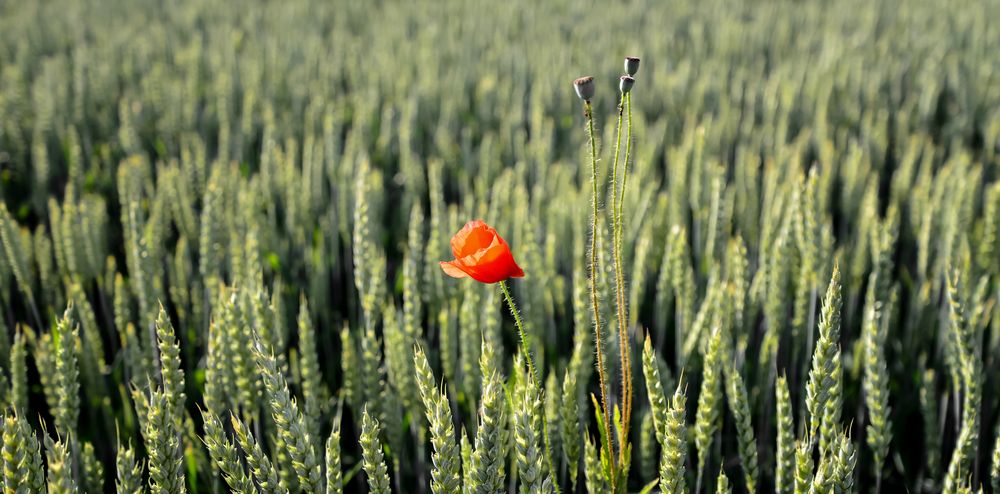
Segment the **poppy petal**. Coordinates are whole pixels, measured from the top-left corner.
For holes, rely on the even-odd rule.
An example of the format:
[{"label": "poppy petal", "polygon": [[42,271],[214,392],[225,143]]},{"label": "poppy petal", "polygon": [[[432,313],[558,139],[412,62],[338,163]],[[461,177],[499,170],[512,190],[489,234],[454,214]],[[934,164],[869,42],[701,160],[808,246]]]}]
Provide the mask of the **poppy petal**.
[{"label": "poppy petal", "polygon": [[495,243],[496,233],[487,227],[484,226],[470,231],[467,237],[460,253],[462,257],[471,255],[488,248]]},{"label": "poppy petal", "polygon": [[443,271],[449,276],[456,278],[464,278],[469,275],[464,270],[460,268],[457,261],[443,261],[439,263]]},{"label": "poppy petal", "polygon": [[512,272],[509,277],[516,278],[523,278],[525,275],[524,271],[515,263],[513,265]]},{"label": "poppy petal", "polygon": [[465,224],[461,230],[452,237],[451,242],[452,251],[456,258],[464,257],[473,253],[483,246],[489,244],[490,234],[486,231],[490,228],[480,220],[474,220]]},{"label": "poppy petal", "polygon": [[500,237],[494,237],[493,241],[488,246],[477,251],[468,256],[471,260],[470,262],[477,265],[490,263],[500,258],[504,253],[510,251],[497,239]]},{"label": "poppy petal", "polygon": [[524,272],[515,262],[508,243],[491,227],[479,219],[467,223],[451,240],[451,246],[456,260],[441,263],[442,268],[450,277],[470,277],[482,283],[491,284],[513,277],[524,277]]}]

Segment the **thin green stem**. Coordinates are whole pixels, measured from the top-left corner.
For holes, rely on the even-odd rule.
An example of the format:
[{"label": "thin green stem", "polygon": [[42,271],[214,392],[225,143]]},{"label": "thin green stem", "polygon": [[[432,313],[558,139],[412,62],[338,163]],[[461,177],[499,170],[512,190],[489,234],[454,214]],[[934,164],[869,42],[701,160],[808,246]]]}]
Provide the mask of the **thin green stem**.
[{"label": "thin green stem", "polygon": [[[544,394],[544,388],[541,379],[534,364],[528,339],[519,311],[510,293],[509,289],[505,280],[501,280],[499,284],[519,332],[522,354],[524,355],[529,371],[530,377],[535,383],[542,394]],[[548,425],[548,421],[543,418],[542,422],[543,428],[543,436],[546,461],[547,461],[550,474],[550,478],[556,494],[560,493],[556,476],[556,471],[551,457]]]},{"label": "thin green stem", "polygon": [[618,246],[615,240],[618,226],[620,208],[617,200],[618,190],[617,184],[618,168],[620,154],[624,104],[626,100],[626,95],[622,94],[618,107],[616,139],[612,174],[611,179],[611,189],[612,209],[614,249],[617,250]]},{"label": "thin green stem", "polygon": [[628,319],[625,292],[624,279],[621,269],[621,262],[623,223],[623,205],[627,181],[629,164],[631,155],[632,131],[631,96],[631,92],[622,95],[627,112],[627,132],[625,153],[622,174],[622,178],[617,207],[617,231],[614,235],[615,239],[615,250],[618,256],[619,270],[619,287],[620,329],[621,339],[620,344],[624,358],[623,376],[627,376],[627,384],[624,403],[625,429],[627,430],[631,419],[632,405],[632,383],[630,350],[628,338]]},{"label": "thin green stem", "polygon": [[[623,175],[618,204],[618,213],[621,214],[628,174],[628,165],[631,155],[632,131],[631,93],[624,95],[624,103],[627,114],[627,131]],[[621,230],[618,231],[618,240],[619,246],[621,241]],[[619,228],[622,224],[619,219]]]},{"label": "thin green stem", "polygon": [[598,225],[598,199],[596,141],[592,111],[592,107],[589,101],[584,101],[585,116],[588,121],[588,135],[591,151],[590,155],[592,172],[591,176],[592,188],[592,225],[590,254],[590,290],[594,322],[595,339],[602,411],[604,418],[603,422],[605,435],[608,439],[609,449],[607,453],[610,465],[611,477],[614,478],[615,465],[613,453],[610,449],[611,440],[610,417],[607,401],[607,385],[604,370],[603,353],[601,334],[601,322],[597,290],[597,247]]},{"label": "thin green stem", "polygon": [[519,332],[522,354],[523,352],[531,376],[537,383],[541,383],[540,378],[534,365],[529,343],[528,342],[528,336],[525,331],[519,311],[508,289],[506,281],[500,281],[499,284]]},{"label": "thin green stem", "polygon": [[[622,422],[619,429],[627,431],[630,417],[630,371],[627,336],[627,325],[625,312],[624,281],[621,250],[619,239],[622,218],[621,211],[621,202],[619,198],[617,181],[621,143],[623,109],[626,102],[627,94],[622,94],[618,108],[618,112],[615,150],[611,181],[612,221],[612,249],[616,296],[616,312],[618,324],[618,331],[621,380]],[[625,447],[619,448],[620,462],[624,464]],[[627,154],[624,168],[627,170]],[[626,438],[621,438],[623,445]]]}]

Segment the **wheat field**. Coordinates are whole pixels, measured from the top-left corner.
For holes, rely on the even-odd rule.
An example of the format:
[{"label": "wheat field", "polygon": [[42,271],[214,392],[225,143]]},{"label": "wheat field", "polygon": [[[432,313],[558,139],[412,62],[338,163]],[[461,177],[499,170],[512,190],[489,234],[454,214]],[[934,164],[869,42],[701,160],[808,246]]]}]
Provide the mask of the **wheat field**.
[{"label": "wheat field", "polygon": [[335,493],[465,494],[1000,492],[1000,24],[1000,2],[993,0],[803,0],[630,2],[437,0],[393,1],[28,0],[0,5],[0,493]]}]

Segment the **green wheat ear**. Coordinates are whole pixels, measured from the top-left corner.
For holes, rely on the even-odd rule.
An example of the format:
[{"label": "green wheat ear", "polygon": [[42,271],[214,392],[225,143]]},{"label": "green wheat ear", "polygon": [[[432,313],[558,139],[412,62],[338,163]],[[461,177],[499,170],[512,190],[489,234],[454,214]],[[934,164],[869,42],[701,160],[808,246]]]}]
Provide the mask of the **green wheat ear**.
[{"label": "green wheat ear", "polygon": [[[234,491],[241,493],[250,493],[255,491],[253,481],[244,469],[236,447],[231,439],[227,435],[219,418],[208,412],[203,412],[205,432],[203,440],[216,467],[222,474],[228,486]],[[154,471],[151,463],[150,475],[154,476]],[[152,491],[157,492],[156,487]]]},{"label": "green wheat ear", "polygon": [[717,479],[717,483],[716,494],[731,494],[733,488],[730,486],[729,479],[721,468]]},{"label": "green wheat ear", "polygon": [[577,377],[578,373],[571,365],[567,367],[562,385],[563,386],[560,413],[561,417],[560,428],[564,453],[571,484],[570,491],[577,483],[577,478],[580,464],[583,432],[580,421],[580,393],[577,386]]},{"label": "green wheat ear", "polygon": [[584,464],[585,482],[588,493],[592,494],[605,493],[610,492],[610,485],[604,471],[601,458],[597,446],[589,439],[590,435],[588,432],[584,441]]},{"label": "green wheat ear", "polygon": [[88,442],[83,442],[80,454],[80,460],[82,464],[83,482],[85,492],[103,492],[104,488],[104,474],[103,465],[97,457],[92,443]]},{"label": "green wheat ear", "polygon": [[28,412],[28,388],[25,337],[19,327],[14,336],[14,342],[11,348],[10,377],[10,395],[9,402],[14,411]]},{"label": "green wheat ear", "polygon": [[432,458],[431,489],[434,494],[457,494],[461,492],[460,470],[461,466],[461,454],[456,440],[450,404],[443,387],[438,385],[423,349],[417,345],[414,351],[414,364],[417,384],[424,407],[427,420],[430,426],[431,442],[433,449]]},{"label": "green wheat ear", "polygon": [[814,466],[812,456],[813,446],[809,440],[798,441],[795,450],[795,479],[794,494],[809,494],[813,482],[814,474],[813,470]]},{"label": "green wheat ear", "polygon": [[727,400],[735,420],[738,448],[746,483],[747,490],[751,493],[755,492],[759,476],[757,446],[752,425],[751,411],[745,385],[737,370],[733,369],[728,375]]},{"label": "green wheat ear", "polygon": [[181,367],[180,348],[175,335],[174,329],[165,310],[161,304],[156,321],[155,327],[160,358],[160,371],[164,396],[170,408],[167,412],[174,424],[174,429],[177,435],[183,434],[183,421],[186,413],[185,408],[186,396],[184,390],[184,373]]},{"label": "green wheat ear", "polygon": [[515,384],[515,393],[520,395],[516,401],[517,405],[513,410],[513,427],[517,464],[517,470],[522,492],[538,493],[543,491],[543,485],[550,482],[545,473],[545,466],[543,454],[542,428],[543,410],[540,390],[536,381],[525,373],[526,379],[520,380]]},{"label": "green wheat ear", "polygon": [[46,434],[44,438],[45,443],[47,466],[47,489],[49,494],[68,494],[77,492],[77,486],[73,474],[73,468],[70,449],[68,443],[62,440],[55,442]]},{"label": "green wheat ear", "polygon": [[352,335],[346,322],[340,333],[341,356],[342,384],[340,392],[346,403],[352,407],[356,408],[360,406],[361,395],[359,369],[359,359],[355,339]]},{"label": "green wheat ear", "polygon": [[659,372],[659,368],[649,335],[647,334],[645,339],[642,358],[642,368],[646,384],[647,393],[651,408],[651,414],[657,441],[662,445],[665,440],[665,428],[668,420],[669,408],[662,386],[662,382]]},{"label": "green wheat ear", "polygon": [[338,414],[334,420],[334,425],[325,447],[326,489],[327,494],[342,494],[343,490],[343,482],[341,452],[341,430],[340,415]]},{"label": "green wheat ear", "polygon": [[312,317],[306,297],[301,295],[298,320],[299,349],[300,361],[299,370],[301,377],[301,388],[303,400],[303,412],[307,418],[310,433],[315,437],[319,437],[319,426],[321,418],[322,404],[327,394],[322,382],[322,376],[320,371],[315,329],[312,322]]},{"label": "green wheat ear", "polygon": [[280,485],[279,476],[266,453],[251,432],[250,427],[234,414],[230,414],[230,421],[237,443],[244,454],[249,473],[263,494],[287,494],[288,489]]},{"label": "green wheat ear", "polygon": [[53,335],[55,346],[55,368],[54,383],[56,390],[55,424],[58,431],[68,437],[76,431],[78,418],[80,411],[80,394],[79,371],[77,356],[77,350],[78,330],[71,320],[72,306],[70,306],[56,326]]},{"label": "green wheat ear", "polygon": [[887,336],[887,318],[883,318],[881,301],[876,300],[876,290],[878,275],[874,272],[870,277],[868,298],[863,330],[864,346],[864,372],[863,387],[865,394],[865,402],[868,409],[869,423],[866,429],[866,441],[873,454],[877,490],[881,483],[883,465],[887,455],[892,433],[892,425],[890,418],[888,373],[885,352]]},{"label": "green wheat ear", "polygon": [[786,376],[780,376],[777,380],[775,388],[776,398],[776,433],[775,484],[777,494],[788,494],[794,491],[795,463],[796,450],[795,445],[795,426],[790,396]]},{"label": "green wheat ear", "polygon": [[543,395],[544,403],[542,438],[542,444],[546,462],[545,469],[548,478],[553,485],[552,490],[561,494],[561,490],[557,490],[555,483],[560,475],[560,460],[563,456],[563,447],[561,431],[562,427],[562,420],[561,416],[562,406],[561,399],[562,399],[557,370],[551,369],[545,380],[545,387]]},{"label": "green wheat ear", "polygon": [[279,471],[290,466],[296,477],[297,482],[305,489],[315,491],[320,489],[321,477],[321,466],[318,459],[314,436],[310,436],[305,416],[301,413],[297,402],[292,399],[285,377],[279,368],[277,359],[270,353],[266,353],[258,339],[252,349],[265,387],[265,395],[277,432],[277,436],[283,452],[288,455],[288,462],[279,462]]},{"label": "green wheat ear", "polygon": [[686,425],[686,413],[685,409],[686,395],[682,376],[670,402],[662,433],[663,437],[659,473],[659,483],[661,491],[665,494],[679,494],[687,491],[685,483],[685,468],[688,449],[688,435]]},{"label": "green wheat ear", "polygon": [[930,478],[938,478],[940,471],[941,435],[939,431],[938,408],[938,397],[936,389],[936,381],[934,369],[925,369],[921,377],[919,396],[920,406],[924,431],[924,447],[926,457],[924,463],[930,473]]},{"label": "green wheat ear", "polygon": [[147,450],[150,491],[154,494],[186,493],[184,472],[182,468],[183,458],[179,435],[174,433],[175,428],[170,410],[171,404],[164,392],[157,390],[150,390],[143,430],[143,435]]},{"label": "green wheat ear", "polygon": [[486,494],[499,494],[505,491],[505,473],[504,450],[505,438],[508,433],[505,429],[507,423],[504,384],[498,370],[492,367],[494,349],[485,341],[483,344],[481,361],[483,374],[482,392],[479,408],[479,420],[471,460],[472,465],[471,477],[476,486],[476,492]]},{"label": "green wheat ear", "polygon": [[29,492],[43,492],[45,487],[45,479],[39,445],[33,430],[26,420],[15,412],[8,412],[4,414],[2,437],[2,449],[1,453],[3,464],[3,493],[21,493],[26,486]]},{"label": "green wheat ear", "polygon": [[957,274],[947,274],[948,301],[950,309],[950,323],[953,341],[958,353],[962,382],[963,397],[962,410],[962,424],[955,449],[946,474],[943,488],[945,492],[952,492],[961,484],[969,471],[979,442],[980,409],[982,398],[982,363],[979,354],[979,340],[974,329],[970,327],[966,313],[963,289]]},{"label": "green wheat ear", "polygon": [[810,438],[814,438],[816,433],[825,417],[827,407],[831,399],[831,394],[835,386],[834,372],[839,366],[840,315],[841,304],[840,269],[835,266],[823,305],[821,319],[819,325],[819,337],[812,358],[812,364],[809,374],[809,379],[806,389],[806,406],[809,412],[808,432]]},{"label": "green wheat ear", "polygon": [[118,494],[136,494],[144,492],[143,479],[143,470],[142,463],[137,461],[135,455],[135,451],[129,443],[122,444],[119,437],[119,443],[116,455],[116,481],[115,479],[116,490]]},{"label": "green wheat ear", "polygon": [[[722,387],[722,370],[721,331],[715,329],[711,336],[709,346],[705,358],[701,386],[696,413],[695,428],[695,442],[698,455],[698,479],[701,479],[709,459],[711,441],[720,424],[720,406]],[[696,491],[700,489],[701,482],[699,482]]]},{"label": "green wheat ear", "polygon": [[856,465],[858,457],[856,449],[846,431],[841,435],[839,442],[836,459],[835,480],[837,492],[853,492]]},{"label": "green wheat ear", "polygon": [[24,239],[15,220],[11,216],[4,202],[0,207],[0,244],[6,253],[7,263],[13,273],[18,289],[25,298],[39,328],[43,326],[32,288],[33,284],[32,274],[27,257]]},{"label": "green wheat ear", "polygon": [[637,438],[632,442],[637,448],[637,453],[639,465],[639,475],[642,480],[656,478],[656,468],[658,464],[658,441],[650,410],[641,409],[639,414],[640,418],[637,424]]},{"label": "green wheat ear", "polygon": [[374,494],[391,494],[388,472],[384,457],[382,444],[379,438],[381,434],[381,425],[377,419],[369,414],[367,406],[363,409],[361,425],[361,436],[360,440],[363,456],[363,467],[367,475],[370,492]]}]

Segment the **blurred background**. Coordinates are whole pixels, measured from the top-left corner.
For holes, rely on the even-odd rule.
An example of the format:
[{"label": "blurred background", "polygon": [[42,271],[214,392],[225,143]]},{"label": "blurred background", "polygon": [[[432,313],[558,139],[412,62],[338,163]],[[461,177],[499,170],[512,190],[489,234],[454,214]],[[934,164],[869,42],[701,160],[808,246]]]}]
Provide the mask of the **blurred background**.
[{"label": "blurred background", "polygon": [[[201,441],[204,410],[252,422],[266,451],[283,451],[251,342],[267,344],[302,410],[320,461],[335,418],[341,418],[345,491],[365,493],[358,436],[363,404],[379,401],[394,492],[427,492],[431,466],[423,406],[413,380],[413,344],[421,344],[452,402],[456,431],[473,440],[481,388],[481,341],[495,343],[499,370],[513,377],[517,339],[495,288],[444,278],[436,262],[452,258],[447,240],[468,220],[482,217],[505,236],[528,276],[514,283],[546,381],[546,418],[555,426],[568,397],[578,401],[577,441],[594,422],[589,394],[596,391],[585,257],[589,233],[589,152],[582,105],[571,85],[577,76],[594,75],[602,206],[607,197],[624,56],[642,57],[631,99],[633,123],[623,249],[637,394],[631,487],[634,492],[657,477],[659,457],[638,355],[648,330],[668,395],[685,372],[689,425],[694,421],[709,326],[726,326],[731,350],[724,361],[745,379],[760,464],[758,491],[776,484],[775,378],[787,374],[798,437],[807,417],[805,388],[823,296],[836,263],[843,277],[841,425],[856,445],[855,490],[895,492],[939,492],[951,467],[977,485],[1000,476],[994,453],[1000,368],[1000,247],[1000,1],[836,1],[372,1],[38,0],[0,3],[0,233],[0,376],[9,418],[16,409],[39,439],[73,436],[68,454],[77,485],[85,492],[113,491],[122,470],[121,443],[135,448],[140,481],[149,438],[142,398],[160,385],[163,322],[176,330],[185,396],[179,417],[184,482],[192,493],[226,490]],[[732,417],[720,403],[722,419],[702,490],[712,492],[719,468],[744,492],[740,447]],[[882,358],[891,441],[882,453],[869,445],[868,358]],[[555,477],[566,492],[585,492],[582,455],[557,438]],[[72,393],[59,335],[76,326],[80,392]],[[969,354],[978,358],[981,397],[970,419],[963,371]],[[610,256],[601,266],[605,321],[614,321]],[[954,336],[952,302],[964,302],[968,346]],[[868,336],[865,318],[877,300],[888,335]],[[67,422],[67,393],[80,396],[78,423]],[[945,274],[954,270],[961,282],[950,302]],[[689,488],[697,468],[693,441],[688,458]],[[516,490],[516,464],[510,452],[507,482]],[[616,363],[617,343],[611,338],[607,358]],[[580,383],[564,391],[569,373]],[[965,448],[974,428],[977,447]],[[953,450],[966,459],[952,467]]]}]

